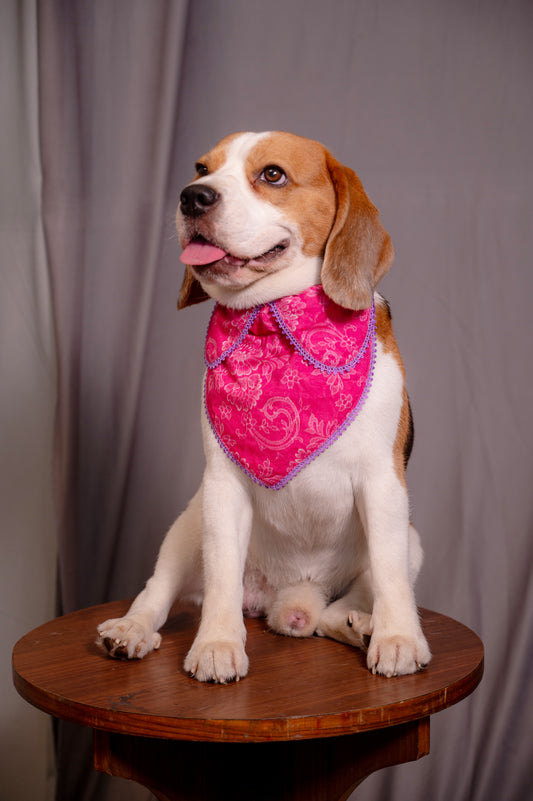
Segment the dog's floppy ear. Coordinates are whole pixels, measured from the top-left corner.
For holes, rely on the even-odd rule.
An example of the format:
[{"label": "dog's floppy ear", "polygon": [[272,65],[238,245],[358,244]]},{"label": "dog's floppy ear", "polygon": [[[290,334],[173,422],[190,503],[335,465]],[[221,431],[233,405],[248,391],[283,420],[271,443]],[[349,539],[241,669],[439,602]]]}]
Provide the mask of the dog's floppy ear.
[{"label": "dog's floppy ear", "polygon": [[184,278],[182,284],[178,298],[177,307],[180,310],[186,307],[209,299],[209,295],[205,293],[201,285],[194,276],[190,266],[186,266]]},{"label": "dog's floppy ear", "polygon": [[367,308],[372,305],[374,289],[392,263],[394,254],[391,241],[379,218],[379,212],[366,195],[361,182],[355,173],[327,154],[327,166],[335,189],[337,206],[335,219],[326,245],[322,270],[322,282],[325,293],[338,305],[355,310]]}]

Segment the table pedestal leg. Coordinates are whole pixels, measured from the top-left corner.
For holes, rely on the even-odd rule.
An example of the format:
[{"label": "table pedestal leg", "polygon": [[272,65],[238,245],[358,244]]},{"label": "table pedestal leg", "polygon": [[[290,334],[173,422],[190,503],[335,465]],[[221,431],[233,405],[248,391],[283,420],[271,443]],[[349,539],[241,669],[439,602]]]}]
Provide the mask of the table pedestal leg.
[{"label": "table pedestal leg", "polygon": [[372,731],[327,738],[256,743],[193,742],[139,737],[95,731],[95,766],[98,770],[135,781],[147,787],[161,801],[217,801],[222,798],[230,798],[234,801],[326,801],[345,801],[362,780],[377,769],[418,759],[429,752],[429,717],[416,721]]}]

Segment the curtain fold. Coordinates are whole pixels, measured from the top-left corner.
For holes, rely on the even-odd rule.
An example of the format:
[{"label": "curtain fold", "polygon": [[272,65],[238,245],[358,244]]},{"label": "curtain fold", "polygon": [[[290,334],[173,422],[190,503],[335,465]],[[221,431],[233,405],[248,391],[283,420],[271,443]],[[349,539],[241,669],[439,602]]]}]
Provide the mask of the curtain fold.
[{"label": "curtain fold", "polygon": [[[122,546],[128,553],[136,544],[124,522],[139,400],[162,245],[168,233],[167,186],[181,76],[182,47],[188,3],[169,0],[97,3],[89,2],[44,2],[39,3],[40,138],[44,168],[43,219],[52,276],[53,299],[58,348],[58,403],[56,433],[56,497],[59,545],[59,613],[64,613],[118,596],[114,572],[128,573],[130,566],[116,560]],[[124,784],[93,772],[91,733],[60,722],[57,727],[58,799],[114,798]],[[147,791],[126,783],[128,798],[147,798]],[[146,577],[147,567],[139,564],[138,572]]]},{"label": "curtain fold", "polygon": [[57,501],[59,516],[61,610],[67,612],[107,598],[112,590],[114,558],[121,529],[147,339],[151,327],[152,304],[163,239],[167,234],[167,185],[179,91],[182,48],[187,2],[110,2],[105,5],[89,2],[45,2],[39,5],[41,143],[45,173],[43,216],[52,274],[59,369],[59,399],[57,433]]},{"label": "curtain fold", "polygon": [[[1,547],[0,568],[0,798],[33,797],[51,801],[54,789],[51,721],[20,699],[12,685],[10,652],[14,643],[26,632],[54,614],[56,543],[52,494],[51,464],[55,403],[55,353],[48,269],[41,218],[41,194],[42,176],[39,149],[37,35],[37,18],[34,0],[7,0],[0,4],[0,98],[3,117],[0,126],[0,538]],[[32,771],[25,769],[31,754]]]}]

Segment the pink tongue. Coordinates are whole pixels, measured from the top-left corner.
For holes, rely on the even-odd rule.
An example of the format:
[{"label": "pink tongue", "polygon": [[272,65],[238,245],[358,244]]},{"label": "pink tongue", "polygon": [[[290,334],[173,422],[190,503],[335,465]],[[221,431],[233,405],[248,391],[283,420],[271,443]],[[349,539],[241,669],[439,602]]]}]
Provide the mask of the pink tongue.
[{"label": "pink tongue", "polygon": [[191,265],[203,265],[215,262],[226,256],[226,251],[207,242],[199,241],[191,241],[186,247],[180,257],[180,259],[184,264]]}]

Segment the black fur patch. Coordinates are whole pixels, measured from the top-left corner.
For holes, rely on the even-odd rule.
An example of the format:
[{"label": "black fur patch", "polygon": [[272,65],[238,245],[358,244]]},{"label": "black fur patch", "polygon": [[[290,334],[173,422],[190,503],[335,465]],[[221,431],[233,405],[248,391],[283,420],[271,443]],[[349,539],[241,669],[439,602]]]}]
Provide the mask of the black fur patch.
[{"label": "black fur patch", "polygon": [[414,427],[413,416],[409,398],[407,399],[408,405],[408,414],[409,418],[408,423],[408,433],[404,447],[404,462],[406,468],[412,452],[414,440]]},{"label": "black fur patch", "polygon": [[392,314],[390,305],[387,299],[382,296],[381,296],[384,303],[389,321],[392,321]]}]

